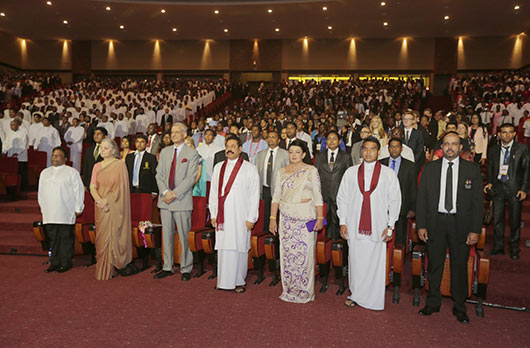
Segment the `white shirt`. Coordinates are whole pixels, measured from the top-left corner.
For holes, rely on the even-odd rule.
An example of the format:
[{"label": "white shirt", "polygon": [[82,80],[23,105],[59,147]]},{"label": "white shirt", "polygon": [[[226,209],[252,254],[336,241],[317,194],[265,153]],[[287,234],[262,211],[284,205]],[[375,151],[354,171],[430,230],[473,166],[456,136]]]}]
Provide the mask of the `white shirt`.
[{"label": "white shirt", "polygon": [[445,158],[442,159],[442,164],[440,188],[440,195],[438,207],[438,212],[443,213],[447,213],[456,214],[457,189],[458,185],[459,158],[459,156],[453,160],[452,172],[453,178],[452,193],[453,207],[451,211],[447,212],[445,208],[445,194],[446,186],[447,170],[449,161]]},{"label": "white shirt", "polygon": [[333,153],[334,163],[336,162],[337,158],[338,150],[339,150],[338,148],[333,151],[329,149],[328,148],[327,154],[328,164],[330,163],[331,155],[331,153]]},{"label": "white shirt", "polygon": [[511,149],[514,142],[514,140],[512,140],[508,145],[504,145],[504,143],[500,142],[501,149],[500,153],[499,170],[499,174],[497,178],[500,180],[502,176],[500,173],[501,166],[504,164],[504,159],[506,152],[505,146],[506,147],[508,147],[508,152],[510,152],[510,157],[511,155]]},{"label": "white shirt", "polygon": [[[266,176],[268,165],[268,163],[270,156],[272,150],[273,156],[273,162],[276,158],[278,146],[273,149],[270,149],[270,148],[264,151],[267,151],[267,155],[265,156],[263,169],[263,173],[265,173],[265,175],[263,177],[263,186],[270,187],[270,184],[272,183],[268,183],[266,182],[267,178],[267,174]],[[273,172],[274,170],[274,161],[273,163]],[[272,181],[272,176],[271,179]]]},{"label": "white shirt", "polygon": [[28,136],[27,132],[24,128],[20,128],[15,132],[10,128],[6,135],[2,150],[3,153],[7,154],[8,157],[12,157],[16,154],[19,162],[28,162],[27,148],[28,150]]},{"label": "white shirt", "polygon": [[[403,143],[402,146],[402,150],[401,157],[410,161],[414,163],[415,159],[413,151],[410,147]],[[388,149],[388,145],[384,145],[381,149],[379,153],[378,160],[390,157],[389,151]]]},{"label": "white shirt", "polygon": [[145,114],[139,114],[141,115],[137,115],[136,119],[137,125],[137,132],[145,134],[147,131],[147,127],[149,123],[148,116]]},{"label": "white shirt", "polygon": [[[133,165],[133,171],[135,170],[135,166],[137,159],[138,159],[139,163],[139,165],[137,169],[138,170],[138,174],[137,175],[139,181],[139,172],[143,156],[146,151],[145,150],[140,152],[139,151],[135,151]],[[135,182],[133,181],[132,185],[136,187],[139,186],[139,182]],[[132,177],[134,180],[134,173],[133,173]],[[140,158],[139,159],[138,158],[138,153]]]},{"label": "white shirt", "polygon": [[202,158],[205,162],[206,170],[206,180],[211,182],[211,177],[213,172],[214,160],[215,154],[223,149],[213,142],[209,144],[203,143],[197,147],[197,151]]},{"label": "white shirt", "polygon": [[72,144],[67,146],[71,147],[69,149],[79,152],[83,151],[82,150],[82,143],[84,136],[85,129],[81,126],[73,127],[73,126],[69,128],[65,134],[64,137],[65,142],[72,142]]},{"label": "white shirt", "polygon": [[42,214],[43,225],[52,223],[61,224],[74,224],[76,217],[75,213],[81,213],[84,208],[84,187],[79,172],[73,168],[65,165],[56,167],[52,166],[45,169],[41,172],[39,180],[38,197],[38,201]]}]

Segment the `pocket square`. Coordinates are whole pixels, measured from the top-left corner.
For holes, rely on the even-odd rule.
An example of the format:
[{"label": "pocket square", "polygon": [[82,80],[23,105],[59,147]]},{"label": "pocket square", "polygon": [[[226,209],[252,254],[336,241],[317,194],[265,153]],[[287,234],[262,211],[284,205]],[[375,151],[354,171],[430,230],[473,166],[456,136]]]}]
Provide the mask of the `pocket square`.
[{"label": "pocket square", "polygon": [[183,158],[185,159],[182,159],[181,163],[184,163],[188,161],[187,158]]}]

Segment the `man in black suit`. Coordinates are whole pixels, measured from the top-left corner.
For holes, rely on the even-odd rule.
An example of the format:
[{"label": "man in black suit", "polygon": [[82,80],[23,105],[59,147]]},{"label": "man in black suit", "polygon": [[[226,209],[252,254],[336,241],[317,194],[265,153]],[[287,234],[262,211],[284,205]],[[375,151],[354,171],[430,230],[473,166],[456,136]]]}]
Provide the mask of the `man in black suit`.
[{"label": "man in black suit", "polygon": [[403,121],[404,139],[403,143],[408,146],[413,150],[414,154],[416,173],[418,174],[425,162],[424,140],[422,134],[418,130],[413,127],[415,116],[412,112],[406,111],[403,115]]},{"label": "man in black suit", "polygon": [[[287,121],[285,129],[286,127],[287,138],[280,141],[280,148],[288,150],[289,146],[293,141],[297,139],[297,127],[295,123],[293,122],[288,122]],[[312,165],[311,156],[308,155],[304,157],[303,162],[307,164]],[[308,145],[306,141],[299,139],[300,140],[305,144],[305,150],[306,154],[309,154],[310,148],[309,150]]]},{"label": "man in black suit", "polygon": [[103,127],[96,127],[94,130],[93,141],[94,139],[94,144],[88,147],[85,152],[84,158],[84,162],[82,170],[84,186],[88,189],[90,185],[93,167],[94,167],[95,163],[99,162],[103,160],[100,154],[100,143],[108,134],[107,130]]},{"label": "man in black suit", "polygon": [[529,187],[530,163],[530,154],[527,146],[523,144],[517,143],[514,139],[516,135],[515,126],[510,123],[501,125],[499,132],[500,144],[496,144],[491,147],[488,154],[488,183],[483,190],[487,193],[491,192],[493,196],[494,222],[494,235],[495,237],[493,249],[489,254],[504,254],[505,208],[507,201],[510,221],[510,257],[515,260],[519,259],[519,247],[521,224],[522,201],[526,198]]},{"label": "man in black suit", "polygon": [[393,169],[397,176],[399,181],[401,192],[401,200],[402,200],[399,218],[395,226],[396,233],[395,236],[395,241],[396,245],[405,246],[407,241],[407,235],[408,219],[415,217],[416,205],[417,183],[417,178],[414,163],[401,157],[402,147],[402,140],[399,138],[391,138],[388,145],[390,157],[380,160],[381,164],[388,166]]},{"label": "man in black suit", "polygon": [[442,144],[443,158],[429,163],[424,167],[418,192],[417,199],[416,219],[419,238],[426,243],[428,258],[428,268],[429,292],[425,307],[418,312],[422,315],[430,315],[440,310],[441,302],[441,294],[440,290],[447,248],[450,256],[451,294],[454,301],[453,312],[459,322],[465,323],[469,322],[464,302],[468,295],[467,274],[467,264],[470,246],[477,243],[482,226],[483,208],[482,178],[479,165],[459,158],[462,147],[458,133],[450,132],[444,135]]},{"label": "man in black suit", "polygon": [[333,130],[328,133],[326,142],[328,147],[326,151],[318,152],[315,162],[315,166],[318,170],[321,182],[321,188],[323,199],[327,206],[326,217],[327,221],[326,234],[336,240],[340,239],[339,226],[339,221],[337,215],[337,202],[336,204],[337,193],[343,176],[346,170],[353,165],[351,157],[346,152],[338,149],[340,138],[337,132]]},{"label": "man in black suit", "polygon": [[[213,168],[217,163],[222,162],[226,159],[226,154],[225,150],[221,150],[221,151],[216,152],[214,156],[214,163]],[[238,138],[239,140],[239,136],[231,133],[228,133],[225,138],[225,142],[231,138]],[[241,156],[244,160],[249,161],[249,159],[248,154],[247,154],[243,152],[242,151]]]},{"label": "man in black suit", "polygon": [[157,161],[156,156],[151,154],[146,151],[147,141],[147,136],[142,134],[136,136],[135,145],[136,151],[127,155],[125,161],[129,175],[130,191],[132,193],[148,193],[157,194],[158,190],[155,177],[156,173]]}]

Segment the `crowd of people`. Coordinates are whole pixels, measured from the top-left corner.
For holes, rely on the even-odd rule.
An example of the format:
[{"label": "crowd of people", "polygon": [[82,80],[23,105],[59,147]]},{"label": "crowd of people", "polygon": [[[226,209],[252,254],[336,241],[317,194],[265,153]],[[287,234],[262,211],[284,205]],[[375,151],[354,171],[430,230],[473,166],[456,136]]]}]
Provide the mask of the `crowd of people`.
[{"label": "crowd of people", "polygon": [[[426,305],[419,313],[426,316],[439,311],[441,278],[447,247],[451,256],[451,290],[455,303],[452,311],[460,322],[469,322],[464,303],[467,293],[467,258],[470,246],[476,243],[482,226],[484,190],[494,202],[495,243],[491,254],[504,254],[504,207],[508,201],[510,221],[510,257],[519,260],[522,201],[526,198],[530,177],[530,154],[527,146],[515,140],[521,128],[515,124],[515,116],[524,129],[530,109],[528,71],[513,73],[454,78],[448,88],[457,94],[455,110],[431,110],[427,107],[428,91],[421,80],[353,80],[347,81],[262,83],[254,93],[245,87],[238,90],[244,95],[218,113],[193,118],[201,108],[235,87],[226,81],[178,81],[88,80],[39,96],[16,110],[7,109],[0,123],[3,152],[22,161],[29,146],[48,153],[50,167],[42,172],[40,186],[47,180],[66,189],[49,192],[42,188],[43,201],[59,200],[69,190],[76,196],[52,207],[41,203],[44,218],[46,209],[69,211],[68,218],[43,220],[45,225],[70,225],[51,234],[60,242],[60,233],[72,235],[74,217],[84,209],[78,189],[71,191],[73,171],[62,169],[68,157],[61,141],[69,146],[70,158],[79,178],[75,182],[91,192],[96,204],[97,279],[110,279],[114,274],[129,275],[138,272],[132,258],[129,193],[151,193],[158,201],[163,231],[163,244],[173,246],[174,234],[179,233],[181,251],[180,272],[184,281],[189,280],[194,265],[186,233],[190,230],[194,196],[207,196],[212,226],[216,228],[216,249],[218,253],[218,277],[216,289],[245,292],[250,232],[258,218],[260,198],[265,202],[265,228],[279,238],[283,301],[303,303],[314,300],[316,233],[325,227],[328,237],[348,240],[350,295],[344,304],[350,308],[358,305],[378,311],[384,308],[386,242],[393,239],[398,246],[407,243],[407,220],[416,217],[419,238],[428,246],[430,290]],[[53,247],[49,271],[65,271],[71,267],[71,248]],[[163,268],[154,278],[161,279],[174,274],[173,247],[165,247]],[[480,166],[487,166],[487,186],[483,185]],[[90,143],[81,163],[82,142]],[[496,117],[499,106],[508,117]]]}]

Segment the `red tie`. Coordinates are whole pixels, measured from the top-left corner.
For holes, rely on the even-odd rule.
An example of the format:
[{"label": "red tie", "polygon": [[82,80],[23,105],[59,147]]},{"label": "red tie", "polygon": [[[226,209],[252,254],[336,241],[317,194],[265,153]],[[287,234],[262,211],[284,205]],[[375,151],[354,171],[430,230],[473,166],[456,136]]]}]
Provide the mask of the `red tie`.
[{"label": "red tie", "polygon": [[152,136],[150,135],[148,139],[147,147],[150,147],[151,143],[151,140]]},{"label": "red tie", "polygon": [[175,188],[175,170],[177,158],[177,148],[175,148],[174,154],[171,166],[169,177],[169,182],[168,186],[170,190],[174,190]]}]

